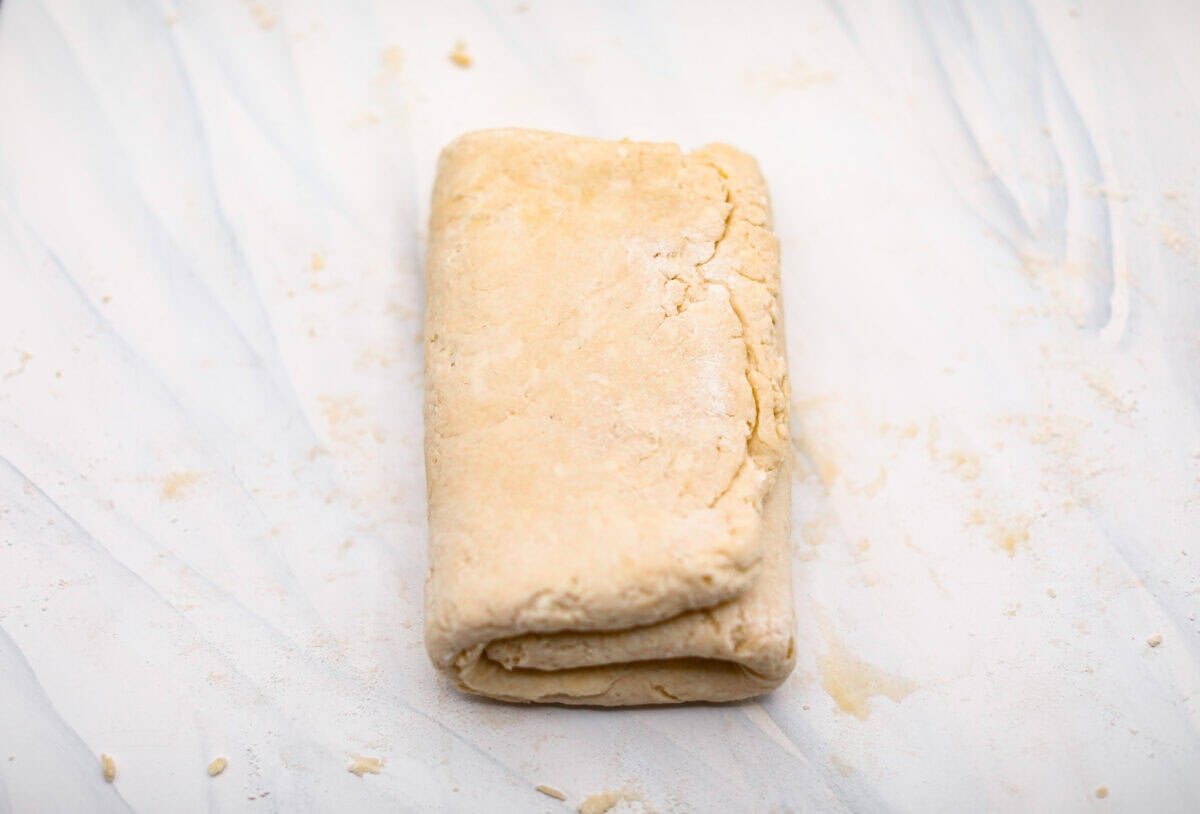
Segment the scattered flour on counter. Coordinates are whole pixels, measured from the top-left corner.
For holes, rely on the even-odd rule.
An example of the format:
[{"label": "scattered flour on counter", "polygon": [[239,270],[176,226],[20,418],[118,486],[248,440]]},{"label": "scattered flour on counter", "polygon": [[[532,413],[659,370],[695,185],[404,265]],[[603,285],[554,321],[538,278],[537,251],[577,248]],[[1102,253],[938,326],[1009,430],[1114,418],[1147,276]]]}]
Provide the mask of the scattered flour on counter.
[{"label": "scattered flour on counter", "polygon": [[7,380],[16,376],[24,372],[29,362],[33,357],[31,354],[23,350],[17,349],[18,359],[18,366],[12,369],[3,374],[3,379]]},{"label": "scattered flour on counter", "polygon": [[1163,245],[1171,251],[1194,263],[1200,261],[1200,248],[1189,235],[1189,231],[1185,231],[1170,223],[1159,221],[1158,226],[1159,234]]},{"label": "scattered flour on counter", "polygon": [[1167,223],[1160,223],[1159,229],[1163,244],[1173,251],[1180,252],[1186,247],[1186,239],[1180,231],[1173,226]]},{"label": "scattered flour on counter", "polygon": [[898,704],[918,687],[916,683],[887,673],[875,666],[861,660],[849,652],[841,642],[832,636],[827,636],[826,650],[819,658],[818,663],[822,678],[822,685],[839,709],[865,721],[869,714],[868,703],[871,697],[881,695]]},{"label": "scattered flour on counter", "polygon": [[399,76],[403,70],[405,62],[405,53],[402,47],[393,45],[383,49],[382,55],[383,69],[384,75],[392,77]]},{"label": "scattered flour on counter", "polygon": [[1018,550],[1028,548],[1030,537],[1030,528],[1033,522],[1033,518],[1020,516],[1006,517],[998,516],[980,509],[973,509],[964,524],[969,527],[983,527],[992,538],[996,546],[1010,558],[1015,558]]},{"label": "scattered flour on counter", "polygon": [[793,57],[790,62],[783,64],[769,65],[746,71],[743,77],[743,82],[750,87],[769,93],[803,90],[808,88],[830,84],[836,80],[836,75],[830,70],[814,66],[797,57]]},{"label": "scattered flour on counter", "polygon": [[192,487],[201,480],[202,476],[199,472],[181,471],[172,473],[162,478],[161,495],[162,500],[177,500],[186,497]]},{"label": "scattered flour on counter", "polygon": [[269,8],[263,4],[255,2],[249,5],[250,11],[256,25],[264,31],[271,31],[275,27],[277,20],[276,14]]},{"label": "scattered flour on counter", "polygon": [[1111,186],[1092,182],[1085,187],[1087,194],[1093,197],[1102,197],[1111,201],[1122,202],[1130,199],[1130,193]]}]

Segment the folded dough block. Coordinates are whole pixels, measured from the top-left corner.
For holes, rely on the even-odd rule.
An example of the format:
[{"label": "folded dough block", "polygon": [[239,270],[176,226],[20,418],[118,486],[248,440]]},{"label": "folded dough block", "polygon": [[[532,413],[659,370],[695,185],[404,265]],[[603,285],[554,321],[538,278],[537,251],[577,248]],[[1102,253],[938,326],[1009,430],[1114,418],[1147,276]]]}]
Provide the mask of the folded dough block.
[{"label": "folded dough block", "polygon": [[434,189],[426,285],[426,450],[431,566],[426,588],[426,644],[432,660],[465,690],[506,700],[608,705],[731,700],[759,694],[783,682],[794,664],[789,542],[788,389],[780,306],[778,244],[772,232],[766,187],[752,157],[717,144],[686,154],[673,144],[614,142],[518,129],[465,134],[443,150]]}]

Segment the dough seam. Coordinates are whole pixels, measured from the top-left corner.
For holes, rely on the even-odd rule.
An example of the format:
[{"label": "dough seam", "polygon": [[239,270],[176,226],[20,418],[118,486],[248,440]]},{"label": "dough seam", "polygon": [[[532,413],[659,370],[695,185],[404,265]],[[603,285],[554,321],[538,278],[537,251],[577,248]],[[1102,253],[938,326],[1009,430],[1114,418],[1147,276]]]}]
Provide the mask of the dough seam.
[{"label": "dough seam", "polygon": [[[747,362],[745,377],[755,404],[754,417],[745,441],[745,455],[727,484],[708,504],[710,508],[715,507],[731,490],[743,473],[748,463],[758,461],[754,453],[754,440],[762,441],[760,434],[760,424],[762,420],[762,400],[759,387],[755,386],[754,373],[767,377],[767,372],[755,368],[755,350],[752,344],[752,331],[744,313],[738,306],[735,292],[729,284],[706,276],[704,269],[719,256],[722,244],[729,235],[731,226],[736,219],[752,229],[763,229],[761,225],[739,215],[740,203],[735,200],[729,181],[728,173],[717,163],[693,152],[687,156],[714,170],[718,175],[728,208],[721,233],[714,242],[712,254],[705,260],[695,265],[695,271],[701,283],[707,286],[715,286],[725,290],[731,311],[741,327]],[[757,280],[744,273],[741,262],[733,265],[732,270],[750,283],[766,287],[765,281]],[[768,474],[775,475],[779,465],[778,459],[765,467]]]}]

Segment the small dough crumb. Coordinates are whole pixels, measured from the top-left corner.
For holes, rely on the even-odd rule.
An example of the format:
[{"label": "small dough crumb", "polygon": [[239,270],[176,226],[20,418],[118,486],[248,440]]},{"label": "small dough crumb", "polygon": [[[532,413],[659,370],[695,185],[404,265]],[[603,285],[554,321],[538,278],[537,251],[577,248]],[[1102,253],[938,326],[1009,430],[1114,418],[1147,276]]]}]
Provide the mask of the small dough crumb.
[{"label": "small dough crumb", "polygon": [[403,69],[405,57],[403,48],[399,46],[390,46],[383,50],[382,58],[384,65],[388,72],[395,74],[399,74]]},{"label": "small dough crumb", "polygon": [[450,53],[449,58],[452,63],[457,66],[464,69],[471,67],[473,61],[471,56],[467,52],[465,43],[460,40],[456,43],[454,50]]},{"label": "small dough crumb", "polygon": [[352,757],[354,762],[348,767],[348,771],[361,778],[365,773],[376,774],[380,774],[383,762],[381,758],[359,755],[355,753]]},{"label": "small dough crumb", "polygon": [[217,757],[207,766],[207,772],[210,777],[214,777],[222,773],[228,767],[228,760],[224,757]]},{"label": "small dough crumb", "polygon": [[633,802],[640,799],[638,795],[625,791],[605,791],[588,797],[579,805],[578,810],[579,814],[605,814],[622,802]]},{"label": "small dough crumb", "polygon": [[1162,644],[1163,638],[1161,634],[1156,634],[1148,638],[1146,642],[1149,647],[1155,648]]},{"label": "small dough crumb", "polygon": [[1187,245],[1187,240],[1184,234],[1172,225],[1164,222],[1159,224],[1159,229],[1162,241],[1165,246],[1171,250],[1178,253],[1182,253]]},{"label": "small dough crumb", "polygon": [[550,797],[560,800],[566,800],[567,798],[566,794],[557,788],[544,784],[535,785],[535,790]]},{"label": "small dough crumb", "polygon": [[593,795],[587,798],[579,805],[578,810],[579,814],[604,814],[614,807],[618,801],[619,797],[618,793],[614,792],[605,792]]},{"label": "small dough crumb", "polygon": [[1103,799],[1108,796],[1108,790],[1106,786],[1099,786],[1095,791],[1095,796],[1098,798]]},{"label": "small dough crumb", "polygon": [[1054,588],[1047,588],[1046,591],[1048,597],[1052,598],[1056,598],[1057,594]]},{"label": "small dough crumb", "polygon": [[276,16],[270,9],[260,3],[256,3],[251,6],[251,12],[257,25],[264,31],[269,31],[273,29],[276,23]]},{"label": "small dough crumb", "polygon": [[106,753],[101,753],[101,763],[103,776],[106,782],[110,783],[114,782],[117,772],[115,761],[112,756]]}]

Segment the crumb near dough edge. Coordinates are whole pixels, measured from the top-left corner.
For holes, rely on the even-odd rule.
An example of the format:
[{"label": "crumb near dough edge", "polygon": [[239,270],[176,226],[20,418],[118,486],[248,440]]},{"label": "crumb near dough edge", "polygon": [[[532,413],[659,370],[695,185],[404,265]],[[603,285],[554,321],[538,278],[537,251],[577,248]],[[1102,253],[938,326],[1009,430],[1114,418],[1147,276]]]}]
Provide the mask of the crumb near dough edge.
[{"label": "crumb near dough edge", "polygon": [[560,800],[566,800],[567,796],[564,792],[552,786],[545,784],[539,784],[535,786],[535,790],[547,796]]}]

